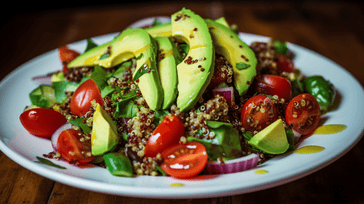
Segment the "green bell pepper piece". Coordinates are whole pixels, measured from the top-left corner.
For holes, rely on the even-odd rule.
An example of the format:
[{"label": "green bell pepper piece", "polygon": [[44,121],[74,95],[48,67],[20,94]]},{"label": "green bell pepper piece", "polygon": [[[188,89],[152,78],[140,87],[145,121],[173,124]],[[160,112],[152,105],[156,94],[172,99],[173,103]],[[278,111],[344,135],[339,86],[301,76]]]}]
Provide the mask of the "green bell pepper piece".
[{"label": "green bell pepper piece", "polygon": [[322,76],[312,76],[305,78],[303,81],[304,87],[306,92],[314,96],[318,102],[320,106],[321,111],[325,112],[329,110],[329,108],[333,105],[336,93],[336,91],[331,83],[323,78]]},{"label": "green bell pepper piece", "polygon": [[115,152],[114,153],[110,153],[106,154],[103,156],[105,164],[107,168],[112,175],[117,176],[131,177],[133,174],[133,170],[131,162],[128,157],[121,153]]}]

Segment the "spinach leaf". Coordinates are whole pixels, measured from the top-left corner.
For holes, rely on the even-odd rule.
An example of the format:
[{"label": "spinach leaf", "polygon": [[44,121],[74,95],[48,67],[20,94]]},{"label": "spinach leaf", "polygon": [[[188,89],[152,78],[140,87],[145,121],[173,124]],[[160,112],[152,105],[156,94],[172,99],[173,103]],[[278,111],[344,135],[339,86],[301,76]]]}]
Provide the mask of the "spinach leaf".
[{"label": "spinach leaf", "polygon": [[159,110],[155,111],[154,121],[153,122],[156,126],[162,121],[165,116],[169,115],[169,112],[166,110]]},{"label": "spinach leaf", "polygon": [[95,83],[96,83],[100,90],[102,90],[107,84],[106,80],[107,74],[107,72],[100,66],[95,66],[93,72],[91,74],[91,79],[93,79]]},{"label": "spinach leaf", "polygon": [[49,166],[55,167],[61,169],[66,169],[66,168],[53,163],[54,162],[52,162],[48,160],[37,156],[36,158],[39,160],[34,162],[38,163],[42,163]]},{"label": "spinach leaf", "polygon": [[236,64],[236,68],[239,70],[243,70],[248,68],[251,66],[249,64],[241,62],[240,62]]},{"label": "spinach leaf", "polygon": [[114,72],[112,76],[122,80],[124,79],[124,75],[126,71],[130,68],[131,68],[132,64],[132,61],[130,60],[128,61],[126,61],[121,64],[118,69]]},{"label": "spinach leaf", "polygon": [[84,134],[89,134],[91,132],[91,128],[81,121],[86,120],[83,118],[76,118],[78,119],[70,120],[69,119],[69,123],[73,125],[81,128]]},{"label": "spinach leaf", "polygon": [[90,39],[87,39],[87,46],[84,52],[85,52],[93,48],[99,46]]},{"label": "spinach leaf", "polygon": [[76,90],[80,83],[64,81],[56,81],[58,82],[53,82],[53,86],[55,91],[55,97],[57,102],[59,103],[63,103],[67,98],[66,93],[64,92],[68,91],[73,92]]},{"label": "spinach leaf", "polygon": [[115,118],[123,117],[128,118],[132,118],[136,116],[138,112],[139,108],[143,107],[135,104],[133,100],[129,99],[130,100],[125,100],[115,103],[116,107],[116,109],[114,115]]}]

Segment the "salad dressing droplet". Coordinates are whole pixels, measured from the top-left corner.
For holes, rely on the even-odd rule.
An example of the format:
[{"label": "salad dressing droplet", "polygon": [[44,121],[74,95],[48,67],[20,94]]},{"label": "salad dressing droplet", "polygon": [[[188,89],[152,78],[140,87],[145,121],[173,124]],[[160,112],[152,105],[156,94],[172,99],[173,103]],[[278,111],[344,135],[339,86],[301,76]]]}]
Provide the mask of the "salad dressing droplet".
[{"label": "salad dressing droplet", "polygon": [[260,175],[264,174],[267,174],[269,172],[266,170],[256,170],[253,172]]},{"label": "salad dressing droplet", "polygon": [[169,186],[174,187],[182,187],[185,185],[182,183],[173,183]]},{"label": "salad dressing droplet", "polygon": [[336,124],[328,124],[330,125],[325,125],[317,128],[314,133],[315,134],[322,134],[320,135],[333,134],[338,133],[344,131],[347,127],[346,125]]},{"label": "salad dressing droplet", "polygon": [[298,149],[294,151],[294,153],[301,154],[308,154],[317,153],[323,151],[325,148],[321,146],[311,145],[307,146],[305,146]]}]

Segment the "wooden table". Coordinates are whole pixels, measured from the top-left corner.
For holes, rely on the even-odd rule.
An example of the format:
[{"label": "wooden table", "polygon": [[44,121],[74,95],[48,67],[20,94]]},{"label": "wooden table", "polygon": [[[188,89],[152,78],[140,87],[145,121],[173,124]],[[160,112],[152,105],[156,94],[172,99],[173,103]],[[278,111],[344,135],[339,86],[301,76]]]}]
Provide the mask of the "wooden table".
[{"label": "wooden table", "polygon": [[[353,2],[349,3],[320,3],[302,1],[298,3],[283,2],[279,3],[213,3],[209,2],[179,3],[147,3],[136,6],[119,4],[100,7],[81,7],[73,9],[64,9],[22,14],[13,16],[8,20],[2,28],[1,37],[1,79],[7,74],[25,62],[43,53],[69,43],[95,36],[120,31],[133,22],[146,17],[160,15],[168,15],[185,7],[192,9],[203,17],[214,19],[224,15],[228,21],[239,26],[240,31],[250,33],[268,36],[297,44],[317,52],[331,59],[349,71],[364,85],[364,23],[363,4]],[[335,203],[364,203],[364,141],[362,140],[345,155],[330,165],[317,172],[288,184],[257,192],[227,197],[190,200],[164,200],[123,197],[92,192],[75,188],[52,181],[36,174],[18,165],[0,151],[0,199],[2,203],[104,203],[225,203]]]}]

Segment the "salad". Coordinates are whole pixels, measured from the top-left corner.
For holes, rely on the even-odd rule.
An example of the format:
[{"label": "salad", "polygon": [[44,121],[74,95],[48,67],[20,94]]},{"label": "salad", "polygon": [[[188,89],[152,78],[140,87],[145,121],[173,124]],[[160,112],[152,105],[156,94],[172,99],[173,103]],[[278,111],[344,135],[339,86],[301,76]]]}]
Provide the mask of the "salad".
[{"label": "salad", "polygon": [[87,38],[87,46],[84,52],[80,53],[65,46],[58,49],[63,68],[59,71],[38,77],[34,80],[47,79],[29,94],[31,103],[20,116],[20,120],[25,129],[35,136],[49,138],[55,151],[42,155],[50,159],[60,159],[78,166],[83,166],[90,163],[107,169],[114,176],[157,175],[185,178],[201,174],[219,174],[239,172],[252,168],[275,156],[295,149],[295,144],[302,135],[308,135],[314,132],[318,125],[321,115],[329,111],[333,104],[336,91],[332,84],[321,76],[304,76],[294,64],[294,54],[288,47],[286,42],[272,39],[266,42],[254,42],[249,46],[239,38],[236,26],[228,24],[224,18],[214,20],[202,18],[190,10],[185,8],[171,15],[171,22],[163,24],[156,21],[149,27],[124,30],[110,42],[99,45]]}]

